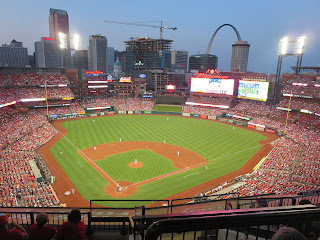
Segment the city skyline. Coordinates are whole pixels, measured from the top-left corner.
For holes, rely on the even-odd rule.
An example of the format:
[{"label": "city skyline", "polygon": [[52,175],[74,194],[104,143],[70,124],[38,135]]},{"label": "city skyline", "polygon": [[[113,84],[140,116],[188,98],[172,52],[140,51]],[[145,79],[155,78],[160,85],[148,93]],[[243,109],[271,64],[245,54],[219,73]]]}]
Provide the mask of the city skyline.
[{"label": "city skyline", "polygon": [[[204,55],[210,39],[215,30],[223,24],[231,24],[237,28],[243,41],[247,41],[251,45],[249,54],[248,71],[271,74],[276,72],[278,46],[280,38],[287,36],[292,40],[301,35],[306,35],[306,42],[305,51],[302,62],[302,66],[320,66],[320,57],[318,53],[320,49],[320,17],[317,12],[320,8],[320,2],[316,0],[309,0],[307,4],[301,5],[300,1],[291,0],[259,2],[250,0],[244,2],[232,1],[227,1],[216,3],[206,0],[196,3],[192,1],[161,1],[161,4],[143,0],[138,3],[125,1],[120,5],[115,2],[104,3],[96,0],[92,3],[79,3],[75,1],[56,1],[52,4],[36,0],[31,2],[14,2],[4,1],[1,8],[7,10],[0,15],[2,22],[8,24],[2,24],[2,32],[0,36],[0,44],[7,44],[14,39],[23,42],[24,47],[28,48],[29,55],[34,53],[34,43],[42,37],[49,37],[49,9],[54,8],[67,11],[69,16],[70,34],[78,33],[81,37],[81,49],[88,49],[90,35],[100,34],[107,37],[108,46],[120,51],[125,51],[125,43],[129,38],[138,36],[143,37],[159,38],[160,30],[151,28],[107,23],[103,20],[108,20],[128,22],[143,22],[144,24],[159,25],[162,20],[165,27],[177,27],[177,31],[163,30],[163,38],[173,40],[172,50],[189,51],[189,56],[200,53]],[[218,70],[230,71],[232,46],[237,40],[235,33],[231,28],[226,27],[220,30],[213,42],[210,53],[218,57]],[[283,62],[283,72],[293,72],[290,67],[296,65],[296,58],[290,57]]]}]

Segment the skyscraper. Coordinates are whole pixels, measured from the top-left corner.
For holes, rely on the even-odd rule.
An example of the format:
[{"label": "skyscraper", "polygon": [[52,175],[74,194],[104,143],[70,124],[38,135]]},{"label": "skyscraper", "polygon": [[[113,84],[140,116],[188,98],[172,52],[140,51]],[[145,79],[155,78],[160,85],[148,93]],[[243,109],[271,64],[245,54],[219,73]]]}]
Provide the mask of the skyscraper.
[{"label": "skyscraper", "polygon": [[53,38],[54,40],[61,49],[62,57],[62,67],[71,67],[71,56],[70,43],[69,24],[69,20],[67,11],[63,10],[50,8],[49,22],[49,26],[50,38]]},{"label": "skyscraper", "polygon": [[114,58],[115,60],[115,52],[113,47],[107,47],[107,64],[108,74],[113,74],[113,70],[114,70],[113,68],[115,63]]},{"label": "skyscraper", "polygon": [[95,35],[93,35],[89,36],[89,47],[88,51],[89,59],[89,70],[92,71],[97,71],[97,70],[101,71],[105,73],[107,72],[107,40],[105,36],[102,36],[99,34]]},{"label": "skyscraper", "polygon": [[189,71],[192,70],[197,70],[201,73],[205,73],[208,69],[217,69],[218,61],[218,57],[214,55],[208,54],[196,54],[198,55],[194,55],[190,56],[189,61]]},{"label": "skyscraper", "polygon": [[231,71],[247,72],[248,58],[249,54],[249,50],[250,46],[247,41],[236,41],[235,44],[232,45],[232,52],[231,67]]},{"label": "skyscraper", "polygon": [[61,67],[61,52],[53,38],[44,37],[39,41],[35,42],[35,57],[36,67]]},{"label": "skyscraper", "polygon": [[73,56],[74,58],[74,66],[75,68],[88,70],[88,50],[77,50]]},{"label": "skyscraper", "polygon": [[171,54],[171,64],[173,68],[175,68],[184,69],[186,73],[187,72],[188,58],[188,52],[186,51],[172,51]]},{"label": "skyscraper", "polygon": [[137,77],[139,71],[153,69],[158,69],[171,68],[171,48],[172,40],[158,39],[153,39],[145,37],[139,38],[133,38],[129,41],[125,41],[126,45],[126,74],[132,76]]},{"label": "skyscraper", "polygon": [[22,42],[17,42],[16,40],[12,40],[9,46],[5,44],[0,47],[0,66],[9,66],[24,67],[29,64],[28,63],[28,55],[27,48],[23,48]]}]

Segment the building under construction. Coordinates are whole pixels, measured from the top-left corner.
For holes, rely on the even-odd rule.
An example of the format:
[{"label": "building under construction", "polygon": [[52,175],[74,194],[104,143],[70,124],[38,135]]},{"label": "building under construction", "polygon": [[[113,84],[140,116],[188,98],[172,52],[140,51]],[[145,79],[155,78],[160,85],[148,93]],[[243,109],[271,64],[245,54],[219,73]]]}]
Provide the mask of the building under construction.
[{"label": "building under construction", "polygon": [[145,71],[152,69],[158,69],[171,68],[171,48],[172,40],[146,38],[133,38],[129,41],[125,41],[126,45],[126,74],[132,76],[136,76]]},{"label": "building under construction", "polygon": [[172,40],[159,39],[143,38],[133,38],[126,42],[126,75],[137,78],[140,74],[144,74],[146,78],[147,84],[147,90],[158,91],[165,90],[166,85],[172,84],[176,86],[178,90],[181,90],[185,81],[185,73],[183,72],[178,73],[171,68],[171,48]]}]

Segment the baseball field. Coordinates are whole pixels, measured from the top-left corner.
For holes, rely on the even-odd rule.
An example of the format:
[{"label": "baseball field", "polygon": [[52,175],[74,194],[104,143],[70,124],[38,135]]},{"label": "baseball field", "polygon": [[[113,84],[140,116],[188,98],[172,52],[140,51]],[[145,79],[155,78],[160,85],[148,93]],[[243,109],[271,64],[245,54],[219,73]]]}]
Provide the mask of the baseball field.
[{"label": "baseball field", "polygon": [[[191,197],[198,193],[196,187],[200,185],[203,191],[211,185],[205,184],[225,176],[232,178],[231,173],[240,174],[239,170],[251,159],[256,155],[255,160],[246,171],[252,171],[252,167],[271,149],[269,142],[273,140],[258,132],[215,121],[184,117],[178,117],[163,115],[116,115],[104,117],[89,118],[74,120],[60,120],[53,123],[60,133],[39,151],[47,163],[56,180],[54,187],[59,197],[70,206],[81,206],[83,202],[93,199],[166,199],[193,188],[193,193],[188,193],[186,197]],[[75,195],[66,196],[63,194],[71,189],[75,189]],[[257,152],[263,148],[263,153],[257,157]]]}]

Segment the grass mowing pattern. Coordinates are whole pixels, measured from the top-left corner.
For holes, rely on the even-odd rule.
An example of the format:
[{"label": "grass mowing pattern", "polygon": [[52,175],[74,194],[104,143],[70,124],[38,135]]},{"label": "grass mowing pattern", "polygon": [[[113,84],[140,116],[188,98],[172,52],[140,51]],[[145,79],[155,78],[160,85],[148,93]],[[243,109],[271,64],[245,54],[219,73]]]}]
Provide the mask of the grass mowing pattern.
[{"label": "grass mowing pattern", "polygon": [[156,111],[171,112],[181,112],[182,110],[182,106],[178,106],[166,105],[155,105],[153,110]]},{"label": "grass mowing pattern", "polygon": [[[161,199],[221,176],[233,171],[237,170],[255,154],[262,146],[257,142],[266,138],[259,133],[240,128],[235,127],[235,130],[230,126],[218,122],[192,118],[170,116],[168,121],[167,116],[147,115],[116,115],[108,117],[95,118],[95,122],[90,118],[64,122],[63,125],[69,132],[66,137],[59,141],[50,151],[85,199],[115,199],[105,194],[104,189],[108,184],[78,153],[74,146],[75,143],[79,149],[83,149],[101,144],[119,141],[120,137],[125,141],[146,141],[161,142],[165,139],[167,144],[171,144],[183,147],[191,150],[209,159],[208,172],[203,166],[172,176],[143,185],[138,187],[138,191],[134,194],[124,199]],[[63,156],[58,155],[63,151]]]},{"label": "grass mowing pattern", "polygon": [[[124,153],[116,154],[109,156],[103,160],[96,161],[96,164],[113,179],[117,182],[120,181],[128,181],[134,183],[136,183],[159,176],[168,173],[178,170],[179,169],[173,166],[171,161],[154,152],[150,150],[137,150]],[[143,163],[143,167],[139,168],[132,168],[128,166],[128,164],[135,161],[135,159]]]}]

